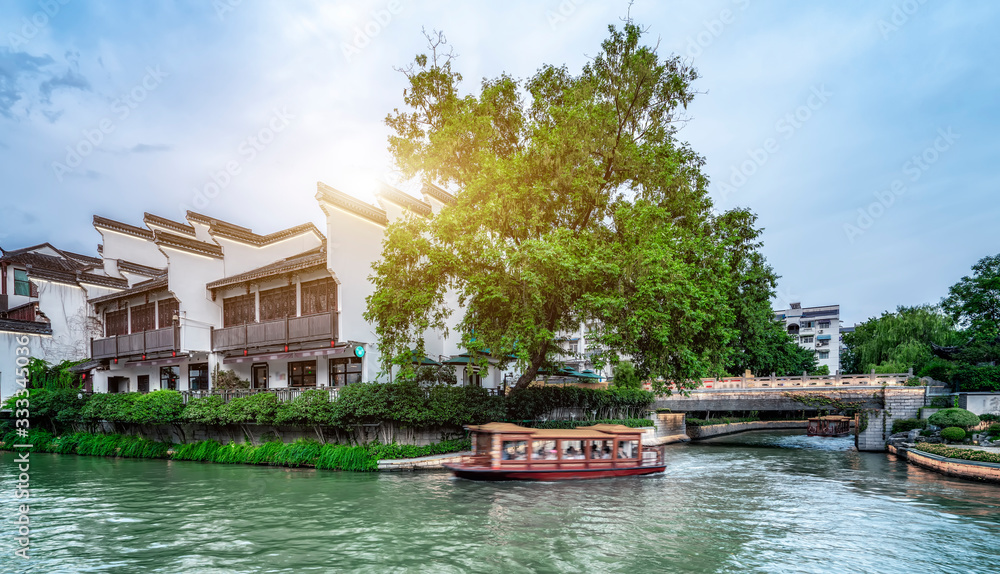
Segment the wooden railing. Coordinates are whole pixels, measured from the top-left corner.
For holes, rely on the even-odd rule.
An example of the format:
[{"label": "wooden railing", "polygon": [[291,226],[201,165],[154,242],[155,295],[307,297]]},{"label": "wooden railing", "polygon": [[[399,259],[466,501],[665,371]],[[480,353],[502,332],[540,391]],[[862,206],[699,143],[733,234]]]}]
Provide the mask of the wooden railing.
[{"label": "wooden railing", "polygon": [[279,402],[288,402],[292,401],[306,391],[319,390],[328,392],[331,402],[338,398],[338,387],[290,387],[286,388],[266,389],[235,389],[196,391],[180,391],[185,405],[192,399],[213,396],[219,396],[225,404],[232,399],[245,397],[257,394],[266,393],[274,394]]},{"label": "wooden railing", "polygon": [[337,326],[339,313],[333,312],[316,314],[241,325],[212,330],[212,350],[217,351],[234,350],[281,345],[304,342],[328,340],[337,340],[338,336]]},{"label": "wooden railing", "polygon": [[91,340],[91,358],[96,359],[114,358],[141,355],[161,351],[176,350],[179,340],[178,327],[173,326],[165,328]]}]

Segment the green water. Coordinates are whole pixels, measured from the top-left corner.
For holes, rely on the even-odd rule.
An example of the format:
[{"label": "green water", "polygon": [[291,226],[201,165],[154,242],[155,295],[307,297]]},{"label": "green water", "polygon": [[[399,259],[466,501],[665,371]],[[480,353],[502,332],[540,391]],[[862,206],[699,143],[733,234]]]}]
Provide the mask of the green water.
[{"label": "green water", "polygon": [[479,483],[456,480],[441,472],[363,474],[180,462],[102,459],[72,455],[34,454],[31,460],[31,561],[13,558],[13,492],[17,473],[12,454],[1,455],[0,494],[4,510],[4,535],[0,540],[0,572],[222,573],[227,572],[679,572],[1000,572],[1000,487],[961,481],[923,471],[883,454],[854,452],[849,439],[821,439],[781,431],[750,433],[668,448],[668,472],[652,477],[554,483]]}]

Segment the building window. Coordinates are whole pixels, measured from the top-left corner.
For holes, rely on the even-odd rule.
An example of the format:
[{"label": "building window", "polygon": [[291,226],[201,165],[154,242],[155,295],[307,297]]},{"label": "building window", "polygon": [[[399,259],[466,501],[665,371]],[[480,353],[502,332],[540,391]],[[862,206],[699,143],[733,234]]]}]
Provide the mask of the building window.
[{"label": "building window", "polygon": [[828,351],[819,351],[818,354],[818,359],[827,359],[829,358],[830,352]]},{"label": "building window", "polygon": [[109,337],[117,335],[124,335],[128,333],[128,312],[126,308],[118,311],[108,311],[105,316],[105,336]]},{"label": "building window", "polygon": [[207,363],[189,364],[189,389],[204,391],[209,390],[209,372]]},{"label": "building window", "polygon": [[177,384],[180,373],[180,366],[165,366],[160,368],[160,390],[177,390]]},{"label": "building window", "polygon": [[361,382],[362,374],[362,361],[360,358],[353,357],[349,358],[330,359],[330,386],[344,386],[350,384]]},{"label": "building window", "polygon": [[819,321],[818,325],[820,329],[826,329],[830,328],[832,322],[828,321]]},{"label": "building window", "polygon": [[296,316],[296,290],[294,286],[289,286],[260,292],[260,320],[264,321],[282,319]]},{"label": "building window", "polygon": [[336,285],[332,277],[318,280],[301,283],[301,315],[307,315],[324,313],[335,309],[336,293]]},{"label": "building window", "polygon": [[801,342],[804,343],[813,343],[815,337],[811,336],[804,336],[802,337],[801,338]]},{"label": "building window", "polygon": [[179,304],[178,300],[172,298],[157,302],[158,324],[158,328],[162,329],[165,328],[172,327],[174,315],[179,313]]},{"label": "building window", "polygon": [[256,319],[255,300],[255,294],[247,294],[223,299],[224,327],[228,327],[254,323]]},{"label": "building window", "polygon": [[138,393],[149,393],[149,375],[138,375],[137,377]]},{"label": "building window", "polygon": [[15,295],[30,296],[31,294],[30,283],[26,270],[16,269],[14,271],[14,291]]},{"label": "building window", "polygon": [[465,370],[466,385],[469,386],[482,387],[482,379],[480,369],[476,367],[467,367]]},{"label": "building window", "polygon": [[289,378],[289,386],[294,387],[316,387],[316,360],[311,361],[288,362]]},{"label": "building window", "polygon": [[146,303],[148,304],[137,305],[132,307],[131,318],[131,333],[137,333],[155,329],[155,303]]},{"label": "building window", "polygon": [[813,321],[806,321],[801,324],[801,326],[804,328],[813,328],[814,324]]}]

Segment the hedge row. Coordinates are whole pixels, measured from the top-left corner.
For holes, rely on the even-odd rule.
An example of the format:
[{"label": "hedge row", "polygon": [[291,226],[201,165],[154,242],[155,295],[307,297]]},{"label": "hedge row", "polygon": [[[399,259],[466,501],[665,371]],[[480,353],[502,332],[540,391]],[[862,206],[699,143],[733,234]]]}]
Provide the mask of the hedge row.
[{"label": "hedge row", "polygon": [[556,409],[575,408],[606,418],[636,418],[645,414],[654,400],[653,393],[632,389],[597,390],[572,387],[544,387],[523,389],[504,396],[491,396],[484,388],[437,386],[426,388],[410,382],[357,384],[339,390],[337,401],[331,401],[326,390],[308,390],[289,402],[279,402],[275,394],[264,392],[231,400],[224,405],[219,396],[212,395],[190,400],[186,406],[179,391],[161,390],[144,394],[134,393],[80,395],[75,389],[32,389],[29,398],[14,397],[8,400],[7,408],[29,408],[31,415],[48,419],[54,431],[56,423],[64,426],[76,423],[91,424],[100,421],[131,424],[199,423],[217,425],[252,423],[267,424],[326,425],[346,429],[362,424],[375,424],[385,421],[412,428],[424,428],[442,425],[458,426],[498,421],[538,419]]},{"label": "hedge row", "polygon": [[938,444],[922,443],[918,443],[913,449],[949,458],[968,460],[981,462],[1000,463],[1000,454],[984,451],[972,449],[954,448]]},{"label": "hedge row", "polygon": [[377,471],[377,461],[381,459],[410,458],[471,450],[470,439],[449,440],[425,446],[372,444],[365,446],[322,444],[314,440],[302,439],[289,444],[275,441],[259,445],[231,443],[225,445],[213,440],[177,445],[149,440],[138,436],[107,434],[75,433],[56,437],[46,430],[35,429],[30,431],[28,437],[18,437],[15,431],[3,436],[3,448],[10,449],[8,445],[26,443],[33,445],[32,450],[36,452],[129,458],[166,459],[234,464],[251,464],[292,467],[313,466],[317,468],[359,471]]}]

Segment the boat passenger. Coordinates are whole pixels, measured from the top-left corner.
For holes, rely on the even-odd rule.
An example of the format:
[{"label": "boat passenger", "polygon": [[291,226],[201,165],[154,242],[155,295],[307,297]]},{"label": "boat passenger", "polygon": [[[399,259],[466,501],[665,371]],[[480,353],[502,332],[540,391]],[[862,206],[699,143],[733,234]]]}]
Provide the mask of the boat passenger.
[{"label": "boat passenger", "polygon": [[601,458],[604,459],[610,459],[612,456],[612,452],[610,447],[606,445],[605,445],[603,449]]}]

